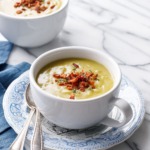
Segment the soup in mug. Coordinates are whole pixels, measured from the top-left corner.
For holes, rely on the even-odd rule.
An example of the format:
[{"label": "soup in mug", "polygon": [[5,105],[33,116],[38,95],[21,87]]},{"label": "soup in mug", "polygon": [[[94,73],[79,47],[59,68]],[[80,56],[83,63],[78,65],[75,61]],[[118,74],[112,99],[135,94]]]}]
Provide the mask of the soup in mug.
[{"label": "soup in mug", "polygon": [[52,13],[58,10],[62,5],[62,1],[64,0],[0,0],[0,11],[5,13],[9,15],[16,16],[31,17],[44,15]]},{"label": "soup in mug", "polygon": [[113,79],[110,73],[106,68],[106,67],[99,63],[95,61],[87,59],[77,58],[70,58],[68,59],[64,59],[52,62],[47,65],[42,69],[39,72],[36,80],[41,89],[51,94],[62,98],[71,99],[76,99],[78,100],[83,99],[87,99],[99,96],[109,91],[113,86]]}]

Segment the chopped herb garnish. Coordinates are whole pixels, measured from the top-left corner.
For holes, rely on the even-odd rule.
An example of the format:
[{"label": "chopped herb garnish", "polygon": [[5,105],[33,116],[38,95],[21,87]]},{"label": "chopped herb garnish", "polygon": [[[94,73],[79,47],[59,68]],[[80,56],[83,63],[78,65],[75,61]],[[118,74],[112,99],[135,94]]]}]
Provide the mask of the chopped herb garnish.
[{"label": "chopped herb garnish", "polygon": [[73,66],[73,70],[74,72],[77,68]]},{"label": "chopped herb garnish", "polygon": [[57,80],[58,83],[65,82],[66,82],[66,79],[63,79],[61,78]]},{"label": "chopped herb garnish", "polygon": [[76,93],[76,89],[73,89],[73,93]]},{"label": "chopped herb garnish", "polygon": [[92,87],[87,88],[90,90],[93,90]]}]

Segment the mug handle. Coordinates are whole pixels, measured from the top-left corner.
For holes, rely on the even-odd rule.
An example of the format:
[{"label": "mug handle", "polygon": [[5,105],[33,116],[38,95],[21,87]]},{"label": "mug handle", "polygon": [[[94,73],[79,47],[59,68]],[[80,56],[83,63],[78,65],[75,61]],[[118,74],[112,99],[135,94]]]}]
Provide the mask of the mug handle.
[{"label": "mug handle", "polygon": [[111,127],[121,127],[128,123],[132,118],[133,116],[133,112],[131,107],[128,102],[122,99],[118,98],[117,99],[117,100],[114,105],[115,106],[119,108],[123,114],[124,118],[123,116],[123,120],[124,121],[120,122],[107,116],[104,120],[102,120],[101,124]]}]

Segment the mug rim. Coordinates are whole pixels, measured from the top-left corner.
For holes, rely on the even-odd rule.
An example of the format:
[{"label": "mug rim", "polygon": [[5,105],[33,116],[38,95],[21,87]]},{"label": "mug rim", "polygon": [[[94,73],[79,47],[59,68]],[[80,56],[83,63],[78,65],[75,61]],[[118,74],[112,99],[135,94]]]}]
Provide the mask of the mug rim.
[{"label": "mug rim", "polygon": [[9,19],[20,20],[34,20],[38,19],[36,20],[44,18],[51,16],[53,16],[59,13],[60,13],[68,6],[69,0],[65,0],[65,1],[62,7],[61,6],[59,10],[58,8],[58,10],[53,12],[49,14],[47,14],[40,16],[25,17],[21,16],[13,16],[12,14],[12,16],[5,13],[1,11],[0,12],[0,16],[1,14],[4,18],[5,17]]},{"label": "mug rim", "polygon": [[[82,103],[84,102],[97,100],[106,96],[113,92],[113,91],[117,89],[121,82],[121,71],[119,66],[112,57],[105,53],[106,52],[99,51],[93,48],[91,48],[80,46],[68,46],[66,47],[62,47],[53,49],[46,52],[42,54],[38,57],[35,60],[32,64],[30,68],[29,74],[30,84],[32,84],[37,91],[41,93],[41,94],[50,98],[54,98],[56,100],[61,101],[72,102],[70,103],[82,102]],[[38,61],[42,59],[46,56],[52,54],[50,53],[55,53],[63,50],[67,50],[70,49],[74,50],[79,49],[87,51],[91,51],[91,50],[99,53],[105,55],[105,57],[106,57],[115,64],[118,70],[119,76],[118,80],[116,82],[110,90],[101,95],[95,97],[83,99],[80,100],[80,99],[75,100],[77,99],[72,100],[56,96],[50,93],[48,93],[40,88],[36,82],[34,76],[34,72],[35,66],[38,62]],[[109,70],[108,67],[107,69]]]}]

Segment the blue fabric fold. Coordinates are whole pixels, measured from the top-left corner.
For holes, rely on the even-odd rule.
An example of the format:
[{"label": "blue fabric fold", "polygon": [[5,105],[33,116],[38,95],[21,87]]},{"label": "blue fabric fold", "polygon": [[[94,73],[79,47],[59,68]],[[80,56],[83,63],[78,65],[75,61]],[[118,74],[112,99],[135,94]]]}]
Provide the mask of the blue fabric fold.
[{"label": "blue fabric fold", "polygon": [[12,51],[13,46],[14,45],[9,42],[0,42],[0,150],[8,150],[9,148],[9,147],[16,137],[16,133],[14,131],[9,125],[6,120],[4,116],[4,113],[2,105],[3,101],[3,97],[8,87],[14,79],[18,78],[21,74],[30,68],[30,64],[23,62],[19,64],[14,66],[10,65],[9,66],[6,62],[9,56],[11,51]]},{"label": "blue fabric fold", "polygon": [[9,84],[21,74],[25,71],[29,69],[30,65],[27,63],[23,62],[23,63],[13,66],[9,66],[9,68],[7,65],[7,69],[1,71],[0,74],[0,83],[5,87],[3,88],[7,88]]},{"label": "blue fabric fold", "polygon": [[4,64],[4,62],[5,64],[9,56],[11,51],[12,51],[13,45],[12,43],[5,41],[1,42],[0,43],[0,65]]}]

